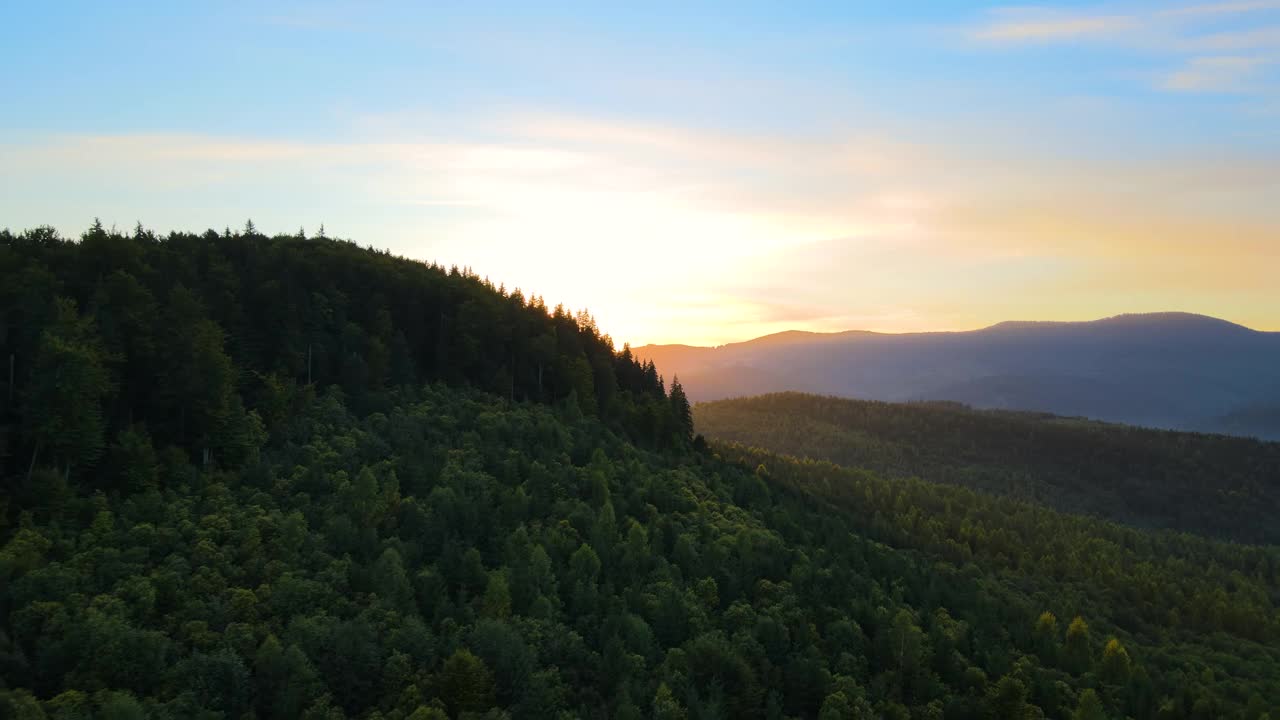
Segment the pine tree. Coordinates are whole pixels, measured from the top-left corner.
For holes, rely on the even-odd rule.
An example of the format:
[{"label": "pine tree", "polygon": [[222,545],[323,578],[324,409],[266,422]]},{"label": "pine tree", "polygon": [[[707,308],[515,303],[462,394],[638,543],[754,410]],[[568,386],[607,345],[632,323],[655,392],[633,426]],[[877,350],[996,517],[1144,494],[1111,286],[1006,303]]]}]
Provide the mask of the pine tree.
[{"label": "pine tree", "polygon": [[410,612],[413,607],[413,592],[400,555],[394,548],[387,548],[381,555],[375,564],[372,578],[375,593],[390,606],[402,612]]},{"label": "pine tree", "polygon": [[91,320],[79,316],[74,301],[60,297],[56,302],[53,323],[41,336],[33,365],[32,379],[24,413],[26,425],[33,447],[28,476],[33,470],[42,452],[48,452],[56,460],[64,463],[64,474],[68,474],[72,466],[90,463],[100,455],[104,445],[104,422],[101,402],[112,390],[112,383],[104,364],[105,357]]},{"label": "pine tree", "polygon": [[666,683],[660,683],[655,694],[652,705],[652,717],[656,720],[685,720],[688,716],[684,708],[676,699]]},{"label": "pine tree", "polygon": [[225,430],[224,425],[233,419],[233,394],[235,389],[236,369],[224,349],[224,333],[221,327],[205,316],[203,306],[192,292],[178,284],[170,294],[170,319],[174,331],[165,349],[165,374],[163,385],[178,418],[177,434],[180,441],[194,440],[195,446],[202,451],[202,464],[208,464],[215,441]]},{"label": "pine tree", "polygon": [[505,619],[511,615],[511,593],[504,571],[494,571],[489,574],[489,579],[482,602],[482,614],[487,617],[499,619]]},{"label": "pine tree", "polygon": [[1051,611],[1044,611],[1038,618],[1034,628],[1034,636],[1038,653],[1043,661],[1047,664],[1053,662],[1057,652],[1058,625],[1056,616]]},{"label": "pine tree", "polygon": [[1072,720],[1107,720],[1107,715],[1100,699],[1096,691],[1092,689],[1086,689],[1080,695],[1076,709],[1072,715]]},{"label": "pine tree", "polygon": [[690,403],[677,376],[673,378],[669,399],[673,416],[676,438],[683,442],[690,442],[693,437],[693,417]]},{"label": "pine tree", "polygon": [[482,660],[466,649],[459,649],[453,653],[445,663],[438,678],[438,686],[442,697],[454,716],[467,712],[480,712],[492,707],[494,700],[494,677]]},{"label": "pine tree", "polygon": [[1076,672],[1082,672],[1088,669],[1091,663],[1090,637],[1088,623],[1082,618],[1078,616],[1071,621],[1066,634],[1066,649],[1068,658]]},{"label": "pine tree", "polygon": [[1128,653],[1119,640],[1113,637],[1106,644],[1102,658],[1102,674],[1108,681],[1118,684],[1122,684],[1128,680],[1131,672],[1131,661]]}]

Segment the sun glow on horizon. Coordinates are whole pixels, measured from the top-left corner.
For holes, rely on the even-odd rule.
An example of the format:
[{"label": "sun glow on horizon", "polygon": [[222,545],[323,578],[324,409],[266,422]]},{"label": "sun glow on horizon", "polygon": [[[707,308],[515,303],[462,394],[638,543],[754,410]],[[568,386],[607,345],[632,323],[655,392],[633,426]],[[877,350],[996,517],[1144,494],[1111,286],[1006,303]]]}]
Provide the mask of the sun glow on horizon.
[{"label": "sun glow on horizon", "polygon": [[[70,42],[53,16],[24,7],[28,28],[0,52],[12,70],[3,82],[13,110],[0,119],[0,222],[14,229],[52,224],[73,237],[95,216],[119,225],[194,230],[244,222],[291,233],[301,224],[411,257],[470,267],[498,283],[591,312],[616,342],[722,344],[786,330],[897,332],[976,328],[1011,319],[1084,319],[1182,308],[1262,329],[1279,329],[1280,206],[1280,73],[1280,5],[1209,2],[1156,9],[1136,2],[1098,8],[934,7],[895,12],[856,7],[784,18],[738,7],[734,32],[692,12],[678,33],[596,11],[521,23],[440,10],[426,23],[418,8],[392,3],[336,19],[301,7],[269,19],[239,10],[174,9],[190,20],[159,34],[146,18],[84,9],[101,32]],[[275,71],[246,73],[181,49],[206,47],[231,30],[245,34],[238,62]],[[38,60],[52,52],[99,70],[72,77]],[[143,59],[164,59],[143,72],[113,51],[131,39]],[[178,87],[168,72],[202,80]],[[111,81],[129,73],[137,89]]]}]

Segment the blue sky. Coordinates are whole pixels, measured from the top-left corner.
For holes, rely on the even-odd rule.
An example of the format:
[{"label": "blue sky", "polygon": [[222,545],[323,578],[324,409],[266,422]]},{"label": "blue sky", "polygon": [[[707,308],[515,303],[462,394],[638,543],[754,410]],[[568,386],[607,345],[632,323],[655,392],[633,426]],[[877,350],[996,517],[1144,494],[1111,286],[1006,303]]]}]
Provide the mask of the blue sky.
[{"label": "blue sky", "polygon": [[966,328],[1012,318],[1081,319],[1123,312],[1175,309],[1206,312],[1261,328],[1280,329],[1280,132],[1280,0],[1193,0],[1187,3],[1079,3],[1010,7],[970,3],[495,4],[423,3],[14,4],[0,12],[0,167],[0,227],[51,224],[74,236],[92,221],[194,231],[252,220],[268,232],[315,228],[418,258],[468,265],[498,281],[591,311],[619,341],[719,343],[788,328],[904,330]]}]

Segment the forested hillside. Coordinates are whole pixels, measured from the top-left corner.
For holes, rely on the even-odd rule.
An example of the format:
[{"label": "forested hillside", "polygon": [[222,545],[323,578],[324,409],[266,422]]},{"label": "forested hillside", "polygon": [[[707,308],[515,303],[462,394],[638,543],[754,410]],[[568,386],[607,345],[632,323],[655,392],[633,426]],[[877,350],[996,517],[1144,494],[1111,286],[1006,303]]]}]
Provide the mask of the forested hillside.
[{"label": "forested hillside", "polygon": [[1100,423],[1036,413],[976,410],[954,403],[889,403],[780,392],[757,397],[696,404],[696,429],[711,438],[874,471],[889,477],[916,477],[1029,500],[1064,511],[1085,513],[1138,526],[1169,529],[1246,542],[1280,544],[1280,443],[1217,435],[1179,433]]},{"label": "forested hillside", "polygon": [[243,232],[155,235],[139,226],[130,236],[93,227],[77,243],[61,239],[49,228],[0,236],[0,350],[9,371],[3,397],[9,427],[7,470],[29,460],[73,469],[100,457],[105,440],[131,425],[145,424],[159,446],[175,445],[211,458],[241,459],[262,424],[268,430],[288,414],[282,400],[296,386],[340,387],[349,406],[361,412],[388,408],[388,388],[430,381],[478,388],[509,399],[569,403],[644,442],[661,442],[677,431],[654,365],[635,362],[627,349],[619,356],[588,314],[547,309],[540,298],[498,288],[466,271],[413,262],[333,239],[259,235],[251,225]]},{"label": "forested hillside", "polygon": [[709,449],[695,436],[682,388],[665,389],[655,369],[614,351],[585,314],[575,318],[471,277],[331,240],[237,234],[122,236],[95,228],[74,243],[44,231],[0,236],[4,354],[14,359],[14,381],[5,388],[7,437],[0,533],[0,717],[29,718],[742,718],[1242,718],[1280,717],[1280,549],[1127,528],[948,485],[902,480],[730,446]]}]

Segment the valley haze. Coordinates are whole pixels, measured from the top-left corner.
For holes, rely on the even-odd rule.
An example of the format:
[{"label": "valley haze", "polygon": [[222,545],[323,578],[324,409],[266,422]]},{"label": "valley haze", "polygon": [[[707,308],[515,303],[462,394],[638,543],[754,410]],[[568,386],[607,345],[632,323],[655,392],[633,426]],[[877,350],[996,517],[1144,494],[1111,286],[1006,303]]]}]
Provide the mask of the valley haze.
[{"label": "valley haze", "polygon": [[648,345],[632,349],[639,358],[651,359],[667,377],[678,376],[695,402],[790,390],[887,401],[952,400],[979,408],[1031,410],[1160,428],[1230,433],[1280,440],[1280,333],[1258,331],[1220,319],[1184,312],[1124,314],[1087,322],[1010,321],[971,331],[890,334],[855,330],[835,333],[786,332],[717,347]]}]

